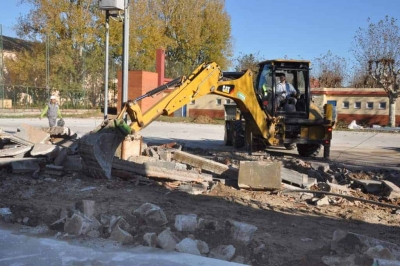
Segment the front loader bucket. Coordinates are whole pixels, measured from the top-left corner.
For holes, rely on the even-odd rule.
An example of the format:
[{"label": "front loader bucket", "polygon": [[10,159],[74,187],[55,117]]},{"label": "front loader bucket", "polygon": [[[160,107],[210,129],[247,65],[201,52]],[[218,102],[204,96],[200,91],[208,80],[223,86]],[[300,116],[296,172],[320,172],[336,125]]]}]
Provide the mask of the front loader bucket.
[{"label": "front loader bucket", "polygon": [[79,152],[81,156],[82,160],[84,164],[84,169],[88,171],[94,178],[102,178],[111,179],[111,173],[112,165],[116,150],[125,137],[120,131],[115,128],[105,128],[95,133],[90,133],[85,135],[80,139],[79,144]]}]

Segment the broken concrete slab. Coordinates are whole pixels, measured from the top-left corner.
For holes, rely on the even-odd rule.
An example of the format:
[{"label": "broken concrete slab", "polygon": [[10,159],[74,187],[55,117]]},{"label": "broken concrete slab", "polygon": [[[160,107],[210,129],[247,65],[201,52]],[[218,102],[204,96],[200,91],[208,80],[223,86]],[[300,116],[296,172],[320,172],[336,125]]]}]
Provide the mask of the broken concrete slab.
[{"label": "broken concrete slab", "polygon": [[250,161],[240,161],[239,172],[238,184],[239,188],[242,188],[249,189],[247,188],[264,190],[265,189],[280,189],[282,180],[281,174],[282,162]]},{"label": "broken concrete slab", "polygon": [[238,173],[239,173],[238,169],[230,167],[224,164],[219,163],[202,157],[185,152],[181,151],[175,151],[173,154],[173,159],[179,162],[190,165],[190,166],[194,167],[217,174],[230,179],[234,179],[234,180],[238,179]]},{"label": "broken concrete slab", "polygon": [[311,167],[315,170],[321,171],[322,172],[326,172],[330,170],[330,165],[328,163],[322,162],[310,161],[309,163]]},{"label": "broken concrete slab", "polygon": [[45,161],[45,159],[41,158],[0,158],[0,166],[2,166],[11,165],[13,161],[14,162],[19,162],[30,161],[38,163],[38,164],[46,162]]},{"label": "broken concrete slab", "polygon": [[201,255],[201,254],[197,246],[197,245],[196,241],[190,238],[185,238],[177,244],[176,243],[175,249],[180,252],[183,253],[191,254],[196,255]]},{"label": "broken concrete slab", "polygon": [[118,242],[124,245],[131,244],[134,242],[133,236],[129,233],[122,229],[118,226],[115,226],[109,238],[111,240],[117,241]]},{"label": "broken concrete slab", "polygon": [[168,221],[165,214],[162,209],[158,206],[150,203],[146,203],[142,205],[137,209],[133,211],[133,214],[139,217],[144,220],[148,226],[160,226],[164,225],[168,223]]},{"label": "broken concrete slab", "polygon": [[130,158],[129,156],[129,161],[132,162],[144,165],[144,166],[149,168],[154,167],[163,168],[171,170],[177,169],[175,163],[163,161],[158,160],[152,157],[142,156],[131,156]]},{"label": "broken concrete slab", "polygon": [[363,191],[367,193],[376,193],[382,190],[382,181],[374,180],[367,180],[353,179],[354,184],[359,186],[362,187]]},{"label": "broken concrete slab", "polygon": [[91,230],[92,230],[94,223],[94,221],[86,217],[82,214],[74,213],[72,217],[67,219],[64,226],[64,231],[67,233],[74,235],[84,235]]},{"label": "broken concrete slab", "polygon": [[316,179],[310,178],[306,175],[293,170],[282,167],[281,170],[281,175],[282,181],[284,181],[292,185],[296,185],[300,187],[308,187],[311,185],[316,183]]},{"label": "broken concrete slab", "polygon": [[157,245],[157,234],[155,233],[146,233],[145,235],[144,233],[143,239],[146,245],[150,247],[156,247]]},{"label": "broken concrete slab", "polygon": [[192,232],[196,231],[197,225],[197,215],[193,214],[188,214],[190,215],[176,215],[175,218],[175,226],[176,230],[181,231],[179,232],[185,231]]},{"label": "broken concrete slab", "polygon": [[34,144],[43,143],[45,143],[50,138],[50,134],[49,134],[41,129],[25,124],[21,124],[19,128],[18,127],[18,132],[13,135],[19,138],[30,142]]},{"label": "broken concrete slab", "polygon": [[0,157],[12,157],[20,155],[24,155],[32,149],[32,146],[18,146],[20,147],[12,148],[0,149]]},{"label": "broken concrete slab", "polygon": [[162,248],[168,250],[172,251],[175,249],[176,245],[179,241],[179,239],[171,232],[170,228],[168,228],[163,231],[157,236],[157,245]]},{"label": "broken concrete slab", "polygon": [[221,245],[215,248],[210,251],[209,257],[227,261],[229,261],[234,257],[236,250],[234,246],[232,245]]},{"label": "broken concrete slab", "polygon": [[391,199],[399,199],[400,197],[400,188],[393,183],[389,181],[385,180],[383,182],[382,180],[383,190],[383,194],[387,197]]},{"label": "broken concrete slab", "polygon": [[139,156],[142,152],[141,148],[142,138],[140,135],[136,134],[131,134],[133,135],[127,135],[124,139],[121,144],[121,159],[125,160],[132,156]]},{"label": "broken concrete slab", "polygon": [[197,173],[193,171],[189,171],[173,170],[141,164],[136,163],[115,158],[113,162],[113,169],[124,170],[138,174],[144,176],[171,180],[191,182],[197,182],[212,181],[212,175]]},{"label": "broken concrete slab", "polygon": [[13,174],[14,173],[29,173],[34,172],[41,169],[40,168],[38,161],[32,160],[23,160],[19,159],[15,161],[13,161],[11,162],[11,166]]},{"label": "broken concrete slab", "polygon": [[35,144],[30,153],[32,157],[33,156],[47,156],[47,158],[52,159],[56,158],[58,155],[60,151],[60,147],[55,145],[38,143],[39,144]]},{"label": "broken concrete slab", "polygon": [[248,244],[252,241],[254,234],[258,229],[258,227],[243,222],[239,222],[234,220],[228,219],[225,223],[225,227],[227,231],[233,239],[247,245]]},{"label": "broken concrete slab", "polygon": [[44,127],[40,129],[54,137],[69,137],[73,138],[77,137],[77,134],[70,129],[71,128],[65,127],[56,126],[54,127]]}]

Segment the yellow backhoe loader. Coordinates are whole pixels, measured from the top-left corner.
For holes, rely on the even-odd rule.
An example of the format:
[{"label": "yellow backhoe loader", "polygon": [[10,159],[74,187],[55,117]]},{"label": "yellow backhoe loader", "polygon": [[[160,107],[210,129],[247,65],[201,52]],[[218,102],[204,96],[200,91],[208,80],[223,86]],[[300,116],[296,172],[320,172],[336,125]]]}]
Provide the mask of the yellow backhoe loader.
[{"label": "yellow backhoe loader", "polygon": [[[329,158],[333,122],[332,117],[332,105],[326,104],[323,109],[323,113],[315,106],[311,100],[309,81],[310,62],[303,60],[269,60],[260,63],[257,78],[253,78],[253,72],[249,70],[240,72],[223,72],[215,62],[202,64],[187,77],[181,77],[157,88],[136,99],[126,102],[115,120],[106,120],[97,129],[82,137],[79,143],[79,150],[86,168],[93,176],[103,178],[110,178],[112,163],[116,150],[126,135],[133,135],[148,125],[161,115],[169,115],[190,102],[208,94],[216,94],[231,99],[236,104],[230,107],[234,115],[228,116],[225,125],[225,144],[234,146],[238,148],[247,146],[250,150],[256,146],[262,145],[267,146],[283,145],[289,149],[297,147],[298,153],[302,156],[317,156],[322,145],[324,149],[324,157]],[[159,93],[168,88],[173,90],[144,113],[139,108],[138,101]],[[284,74],[287,80],[296,92],[290,94],[290,90],[278,91],[278,78]],[[126,114],[130,121],[129,126],[125,121]]]}]

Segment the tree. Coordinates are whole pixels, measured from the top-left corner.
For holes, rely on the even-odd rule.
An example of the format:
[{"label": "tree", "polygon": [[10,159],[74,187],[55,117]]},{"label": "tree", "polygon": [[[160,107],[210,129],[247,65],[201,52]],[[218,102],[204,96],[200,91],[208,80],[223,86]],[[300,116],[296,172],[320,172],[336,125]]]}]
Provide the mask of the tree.
[{"label": "tree", "polygon": [[389,102],[389,125],[393,127],[396,125],[396,118],[395,114],[396,106],[396,102],[399,96],[399,85],[398,74],[400,70],[400,30],[396,19],[386,16],[385,19],[373,24],[369,18],[367,20],[369,24],[367,29],[360,28],[358,29],[354,38],[353,49],[353,53],[356,59],[360,64],[367,67],[367,72],[372,79],[375,80],[378,85],[384,89],[388,96]]},{"label": "tree", "polygon": [[322,87],[335,88],[343,86],[343,84],[347,76],[347,62],[345,58],[335,55],[329,50],[325,55],[321,55],[314,59],[315,71],[314,78],[318,80],[320,86]]},{"label": "tree", "polygon": [[250,53],[251,54],[241,54],[235,59],[236,63],[235,66],[235,70],[238,71],[250,69],[254,72],[256,73],[258,70],[258,63],[263,59],[260,59],[259,52],[258,52],[254,54]]},{"label": "tree", "polygon": [[224,0],[138,0],[133,2],[132,15],[134,19],[133,27],[131,27],[131,35],[135,36],[131,41],[130,54],[132,55],[131,64],[131,69],[140,69],[151,70],[154,66],[155,49],[161,47],[165,47],[167,60],[166,74],[172,77],[190,73],[202,62],[216,61],[223,68],[229,67],[229,58],[231,55],[231,35],[230,18],[225,9],[225,4]]}]

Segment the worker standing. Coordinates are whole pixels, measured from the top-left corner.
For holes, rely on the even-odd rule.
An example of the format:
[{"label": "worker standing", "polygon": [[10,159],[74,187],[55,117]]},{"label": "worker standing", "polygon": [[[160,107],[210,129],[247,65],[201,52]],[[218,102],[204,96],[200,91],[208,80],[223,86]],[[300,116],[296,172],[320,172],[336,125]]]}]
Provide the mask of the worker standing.
[{"label": "worker standing", "polygon": [[47,103],[40,116],[40,119],[42,119],[46,114],[49,122],[49,126],[52,127],[56,126],[56,121],[58,116],[61,120],[62,118],[59,106],[57,102],[56,103],[56,98],[55,96],[51,96],[50,98],[50,102]]}]

